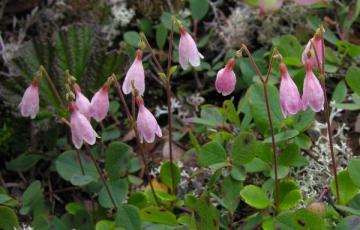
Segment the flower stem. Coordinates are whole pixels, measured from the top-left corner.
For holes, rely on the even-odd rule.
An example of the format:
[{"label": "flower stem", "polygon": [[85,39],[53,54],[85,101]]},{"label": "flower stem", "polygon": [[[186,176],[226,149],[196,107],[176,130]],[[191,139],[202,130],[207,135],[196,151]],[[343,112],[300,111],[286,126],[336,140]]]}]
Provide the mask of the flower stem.
[{"label": "flower stem", "polygon": [[340,195],[338,178],[337,173],[337,166],[335,154],[334,152],[333,141],[332,131],[330,119],[330,107],[327,96],[326,84],[325,79],[326,79],[325,68],[325,46],[324,41],[323,32],[321,32],[322,54],[322,61],[320,64],[320,59],[314,44],[312,41],[312,46],[314,47],[315,55],[317,62],[320,75],[319,77],[322,89],[323,89],[324,97],[324,118],[326,122],[327,126],[327,131],[328,135],[330,152],[332,163],[332,169],[334,176],[336,195],[336,201],[339,205],[340,201]]},{"label": "flower stem", "polygon": [[96,160],[92,154],[89,146],[85,143],[85,153],[90,157],[94,164],[98,173],[100,176],[104,184],[106,190],[113,205],[115,209],[117,209],[117,205],[115,200],[113,196],[112,195],[110,188],[99,166],[96,161]]},{"label": "flower stem", "polygon": [[[136,138],[137,144],[139,146],[140,152],[140,156],[143,162],[144,166],[144,172],[146,176],[150,186],[151,191],[154,197],[156,203],[159,208],[161,205],[156,193],[149,174],[146,160],[145,155],[145,150],[143,145],[140,141],[139,135],[136,127],[135,114],[135,96],[136,95],[132,94],[133,96],[132,103],[134,116],[131,114],[128,106],[125,100],[125,98],[121,90],[120,83],[116,80],[115,82],[114,80],[115,90],[125,110],[125,112],[128,118],[131,123],[131,127],[133,128]],[[116,78],[115,74],[113,76]]]},{"label": "flower stem", "polygon": [[66,108],[66,107],[56,87],[55,86],[54,82],[52,80],[44,67],[45,66],[40,65],[40,70],[43,74],[45,77],[50,86],[51,89],[57,100],[61,107],[65,112]]},{"label": "flower stem", "polygon": [[275,140],[275,135],[273,125],[269,99],[268,90],[268,83],[274,60],[275,57],[278,53],[277,49],[275,48],[272,53],[267,73],[265,80],[262,76],[262,74],[255,61],[252,55],[246,46],[246,45],[242,44],[240,51],[244,50],[249,58],[249,59],[263,86],[263,88],[265,99],[266,109],[268,117],[272,143],[273,160],[274,176],[275,181],[274,196],[275,210],[277,213],[278,209],[279,201],[278,196],[279,192],[279,188],[278,169],[277,156]]}]

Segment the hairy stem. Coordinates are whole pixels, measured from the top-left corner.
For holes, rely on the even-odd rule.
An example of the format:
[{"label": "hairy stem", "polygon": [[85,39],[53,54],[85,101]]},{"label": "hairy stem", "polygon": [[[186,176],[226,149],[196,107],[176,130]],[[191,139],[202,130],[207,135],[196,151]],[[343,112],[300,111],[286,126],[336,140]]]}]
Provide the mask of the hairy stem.
[{"label": "hairy stem", "polygon": [[[140,152],[140,156],[143,162],[144,166],[144,172],[146,176],[150,186],[151,191],[154,197],[156,203],[160,208],[161,204],[156,193],[149,174],[146,160],[145,155],[145,150],[143,145],[140,141],[139,135],[136,127],[135,114],[135,100],[136,99],[132,99],[133,110],[134,116],[131,115],[129,108],[127,104],[124,96],[121,90],[121,89],[120,85],[118,81],[114,81],[115,89],[116,92],[125,110],[125,112],[129,120],[134,131],[136,137],[137,145],[139,146]],[[134,98],[134,94],[133,97]]]},{"label": "hairy stem", "polygon": [[52,91],[61,107],[65,112],[66,108],[66,107],[56,87],[53,81],[52,80],[44,67],[44,66],[41,65],[40,68],[41,73],[45,76],[46,79],[49,84]]},{"label": "hairy stem", "polygon": [[104,184],[106,190],[113,205],[115,209],[117,209],[117,205],[115,200],[112,194],[109,186],[106,179],[103,174],[96,160],[92,154],[89,146],[85,143],[85,153],[90,157],[94,164],[98,173],[100,176]]},{"label": "hairy stem", "polygon": [[263,86],[263,88],[265,99],[266,109],[268,117],[270,130],[271,134],[272,145],[273,159],[272,158],[273,163],[275,182],[274,196],[275,210],[278,211],[279,200],[278,199],[279,188],[278,169],[277,156],[275,140],[275,134],[273,126],[272,117],[271,113],[270,106],[268,91],[268,83],[274,60],[275,57],[278,53],[277,49],[275,48],[272,54],[269,65],[267,73],[265,80],[263,78],[262,74],[255,61],[252,55],[246,46],[246,45],[242,44],[240,51],[244,50],[249,58],[249,59]]},{"label": "hairy stem", "polygon": [[325,56],[324,51],[325,53],[325,48],[323,34],[321,31],[322,54],[322,62],[320,62],[319,54],[318,54],[314,44],[312,41],[312,46],[314,47],[315,55],[317,62],[320,75],[319,77],[324,96],[324,111],[323,115],[327,125],[327,131],[328,135],[330,152],[332,163],[332,169],[334,176],[336,195],[336,201],[339,205],[340,201],[340,195],[338,178],[337,173],[337,166],[336,159],[334,151],[333,143],[332,128],[330,120],[330,107],[327,96],[327,92],[325,78],[326,80],[325,67]]}]

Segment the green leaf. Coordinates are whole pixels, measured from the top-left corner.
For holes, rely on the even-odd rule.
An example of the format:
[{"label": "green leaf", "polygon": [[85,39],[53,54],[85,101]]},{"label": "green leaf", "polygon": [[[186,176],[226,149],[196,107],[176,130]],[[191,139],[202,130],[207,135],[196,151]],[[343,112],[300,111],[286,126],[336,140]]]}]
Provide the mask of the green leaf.
[{"label": "green leaf", "polygon": [[352,159],[349,164],[348,167],[348,169],[349,175],[352,181],[356,186],[360,187],[360,159]]},{"label": "green leaf", "polygon": [[302,198],[301,192],[299,187],[296,183],[296,182],[290,179],[285,179],[280,182],[279,191],[279,207],[281,211],[283,211],[296,207]]},{"label": "green leaf", "polygon": [[0,204],[2,204],[10,200],[12,200],[12,198],[6,194],[1,194],[0,192]]},{"label": "green leaf", "polygon": [[194,210],[194,214],[196,225],[196,229],[199,230],[215,230],[219,229],[219,218],[217,214],[216,210],[212,204],[210,203],[209,198],[204,195],[203,195],[199,198],[194,198],[193,202],[193,207],[190,207]]},{"label": "green leaf", "polygon": [[[263,90],[263,86],[259,83],[254,83],[248,90],[247,94],[249,98],[249,102],[251,113],[254,119],[256,127],[258,128],[260,132],[264,134],[268,131],[269,125],[268,117],[266,107],[264,94]],[[270,105],[270,109],[273,121],[273,126],[275,130],[279,129],[283,119],[283,115],[280,108],[279,97],[279,93],[276,87],[269,85],[268,90],[270,101],[269,100]]]},{"label": "green leaf", "polygon": [[294,143],[290,144],[288,144],[282,152],[279,157],[279,161],[278,161],[280,165],[296,167],[298,167],[306,165],[308,161],[307,160],[301,153],[298,145]]},{"label": "green leaf", "polygon": [[108,127],[102,131],[101,137],[102,141],[108,141],[118,139],[120,136],[120,131],[118,127],[116,126],[110,126]]},{"label": "green leaf", "polygon": [[116,226],[114,221],[106,220],[100,220],[100,221],[96,223],[95,230],[115,230],[115,228]]},{"label": "green leaf", "polygon": [[42,157],[39,155],[28,153],[24,153],[7,163],[6,164],[6,168],[9,170],[23,172],[28,170],[35,166],[35,165]]},{"label": "green leaf", "polygon": [[140,31],[144,32],[146,36],[153,37],[152,23],[149,19],[145,18],[141,18],[143,19],[140,19],[140,21],[139,25]]},{"label": "green leaf", "polygon": [[107,148],[105,154],[106,155],[105,162],[105,168],[111,180],[115,180],[120,179],[120,178],[125,176],[129,166],[128,167],[130,160],[130,156],[132,151],[131,147],[123,143],[119,142],[112,142]]},{"label": "green leaf", "polygon": [[233,213],[236,209],[238,205],[240,200],[239,193],[242,186],[241,182],[234,179],[229,174],[223,181],[221,187],[221,197],[225,208],[226,208],[231,212]]},{"label": "green leaf", "polygon": [[127,230],[141,230],[141,223],[142,225],[140,218],[137,208],[131,205],[124,205],[118,210],[115,219],[115,223],[117,227],[122,227]]},{"label": "green leaf", "polygon": [[157,25],[156,30],[156,41],[157,47],[161,50],[165,49],[164,48],[164,44],[165,46],[166,42],[168,31],[162,24],[158,24],[160,25]]},{"label": "green leaf", "polygon": [[[75,151],[71,150],[64,152],[56,159],[55,163],[55,167],[60,176],[64,179],[68,181],[72,181],[71,180],[74,176],[78,176],[82,175],[82,171],[80,166],[80,162],[79,162]],[[95,166],[89,157],[81,153],[79,153],[82,165],[84,170],[85,176],[88,176],[96,180],[98,174]]]},{"label": "green leaf", "polygon": [[303,132],[310,128],[314,120],[315,114],[312,110],[308,109],[309,110],[299,112],[296,116],[296,121],[294,127],[294,128],[300,132]]},{"label": "green leaf", "polygon": [[360,217],[356,216],[347,216],[336,226],[335,230],[360,230]]},{"label": "green leaf", "polygon": [[345,206],[341,205],[335,205],[336,209],[337,209],[341,211],[355,215],[360,216],[360,210]]},{"label": "green leaf", "polygon": [[[285,141],[286,141],[299,135],[299,131],[297,130],[288,130],[275,134],[275,143],[279,143]],[[264,140],[264,143],[272,143],[272,139],[273,138],[269,137]]]},{"label": "green leaf", "polygon": [[134,47],[138,47],[138,45],[140,41],[140,37],[138,33],[134,31],[128,31],[124,33],[123,37],[124,41],[128,43],[130,45]]},{"label": "green leaf", "polygon": [[[162,182],[169,188],[173,191],[176,188],[180,181],[180,170],[176,164],[169,162],[171,161],[166,161],[161,165],[160,172],[160,177]],[[174,183],[172,180],[172,172],[174,177]],[[173,187],[173,182],[175,187],[174,189]],[[174,171],[171,171],[172,170]]]},{"label": "green leaf", "polygon": [[233,162],[236,164],[244,164],[248,163],[255,158],[257,143],[255,136],[251,133],[246,132],[242,132],[236,137],[232,146],[232,152],[231,150],[232,158]]},{"label": "green leaf", "polygon": [[275,38],[272,41],[273,45],[278,48],[279,51],[283,57],[294,57],[298,59],[301,57],[302,51],[303,48],[295,36],[289,35],[283,35],[283,36]]},{"label": "green leaf", "polygon": [[[351,178],[348,171],[345,170],[338,173],[338,175],[340,202],[338,203],[345,205],[353,198],[355,197],[355,196],[359,191],[359,187],[357,187],[351,179]],[[336,194],[335,184],[334,179],[331,182],[331,190],[333,194]]]},{"label": "green leaf", "polygon": [[190,0],[190,8],[192,17],[196,20],[200,20],[204,18],[208,12],[209,6],[208,0]]},{"label": "green leaf", "polygon": [[351,66],[348,70],[346,75],[345,78],[345,79],[347,83],[353,91],[359,95],[360,95],[360,68],[359,68],[355,66]]},{"label": "green leaf", "polygon": [[90,56],[93,46],[94,41],[94,37],[95,28],[90,26],[70,26],[64,31],[57,33],[56,38],[56,43],[55,47],[57,55],[57,62],[59,67],[62,71],[69,70],[70,74],[74,76],[79,80],[85,75],[85,70],[87,65],[90,60]]},{"label": "green leaf", "polygon": [[264,161],[259,158],[255,157],[252,161],[246,164],[245,167],[246,172],[252,173],[266,171],[270,170],[270,165]]},{"label": "green leaf", "polygon": [[[128,183],[126,179],[122,179],[115,181],[111,181],[111,180],[106,183],[108,183],[110,192],[115,201],[116,205],[119,206],[125,199],[128,193]],[[102,186],[104,187],[100,190],[99,197],[99,202],[102,207],[107,208],[113,208],[113,204],[108,194],[105,186]]]},{"label": "green leaf", "polygon": [[255,208],[260,209],[264,209],[270,206],[271,204],[271,202],[264,191],[260,188],[254,185],[247,185],[240,191],[240,195],[244,200],[247,204]]},{"label": "green leaf", "polygon": [[298,210],[292,215],[292,223],[296,230],[324,230],[325,228],[323,219],[319,216],[306,209],[303,208]]},{"label": "green leaf", "polygon": [[3,206],[0,206],[0,229],[7,230],[11,230],[20,228],[20,225],[16,214],[11,208]]},{"label": "green leaf", "polygon": [[334,90],[332,94],[332,98],[331,100],[336,102],[337,103],[342,103],[346,98],[347,92],[347,88],[345,83],[344,80],[341,80],[337,85]]},{"label": "green leaf", "polygon": [[79,212],[86,211],[86,209],[84,205],[80,203],[75,202],[71,202],[67,204],[66,204],[65,208],[68,213],[74,215]]},{"label": "green leaf", "polygon": [[201,166],[208,166],[213,164],[220,163],[224,162],[226,159],[226,152],[222,145],[216,142],[210,142],[202,146],[199,156],[199,162]]},{"label": "green leaf", "polygon": [[144,193],[140,192],[132,192],[128,200],[128,204],[134,205],[140,209],[146,207],[147,203],[147,199]]},{"label": "green leaf", "polygon": [[336,42],[336,46],[338,47],[338,50],[351,57],[352,58],[353,58],[357,57],[360,53],[360,46],[354,44],[346,41],[344,40],[340,40]]},{"label": "green leaf", "polygon": [[237,127],[239,128],[240,126],[240,119],[235,107],[232,100],[225,100],[223,104],[224,109],[227,119]]},{"label": "green leaf", "polygon": [[76,186],[84,186],[92,182],[96,181],[93,177],[85,175],[86,176],[80,175],[73,175],[70,180],[71,183]]},{"label": "green leaf", "polygon": [[148,221],[154,223],[163,224],[172,226],[176,226],[177,224],[176,216],[172,213],[168,211],[164,210],[161,210],[157,207],[147,207],[141,210],[140,211],[140,216],[143,221]]},{"label": "green leaf", "polygon": [[46,208],[45,207],[43,195],[41,185],[39,181],[33,181],[29,186],[24,192],[23,195],[23,206],[20,210],[21,215],[25,215],[32,211],[33,212],[33,216],[35,217],[42,214],[46,214],[47,212]]}]

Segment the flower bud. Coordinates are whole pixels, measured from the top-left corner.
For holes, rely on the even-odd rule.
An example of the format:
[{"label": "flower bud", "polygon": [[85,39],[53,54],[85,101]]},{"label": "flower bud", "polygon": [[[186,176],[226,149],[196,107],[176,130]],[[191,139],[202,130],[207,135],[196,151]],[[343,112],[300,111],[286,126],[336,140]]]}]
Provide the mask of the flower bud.
[{"label": "flower bud", "polygon": [[99,122],[105,118],[108,112],[109,108],[108,86],[107,84],[104,84],[95,94],[92,98],[91,101],[91,116],[98,122]]},{"label": "flower bud", "polygon": [[91,106],[90,102],[81,92],[80,86],[77,83],[76,85],[75,83],[74,88],[76,99],[75,103],[79,110],[83,115],[89,119],[91,118]]},{"label": "flower bud", "polygon": [[279,68],[281,73],[280,80],[280,104],[283,115],[286,117],[289,115],[293,115],[297,113],[302,107],[302,103],[300,95],[297,87],[295,83],[290,76],[286,67],[284,63],[280,63]]},{"label": "flower bud", "polygon": [[313,202],[307,205],[306,209],[320,216],[321,217],[325,216],[326,210],[326,206],[323,202],[315,201],[317,202]]},{"label": "flower bud", "polygon": [[[323,57],[323,51],[321,35],[317,34],[315,34],[315,36],[309,40],[302,54],[302,62],[305,67],[305,65],[307,60],[310,60],[311,62],[312,68],[318,68],[318,61],[316,60],[319,60],[320,66],[322,65]],[[316,55],[317,53],[317,57]]]},{"label": "flower bud", "polygon": [[305,65],[306,69],[306,73],[303,86],[303,94],[302,98],[303,110],[306,110],[308,106],[315,112],[318,112],[324,109],[324,94],[323,90],[319,81],[314,74],[312,70],[312,64],[311,60],[307,60]]},{"label": "flower bud", "polygon": [[260,9],[260,15],[265,15],[270,12],[276,11],[276,10],[280,9],[283,3],[283,0],[259,0],[258,2]]},{"label": "flower bud", "polygon": [[181,26],[180,29],[180,36],[181,34],[179,45],[179,61],[181,66],[185,71],[189,66],[189,62],[191,64],[190,65],[196,67],[200,65],[200,59],[204,58],[203,56],[198,50],[195,42],[189,33]]},{"label": "flower bud", "polygon": [[20,104],[19,104],[21,115],[24,117],[31,117],[31,119],[34,119],[39,111],[39,83],[38,79],[35,79],[31,84],[25,91]]},{"label": "flower bud", "polygon": [[[142,62],[142,52],[139,48],[136,52],[136,56],[134,61],[132,65],[130,67],[125,77],[122,87],[124,94],[130,94],[132,91],[133,86],[137,89],[140,95],[143,95],[145,90],[145,77],[144,70]],[[133,83],[133,85],[132,86],[132,81]]]},{"label": "flower bud", "polygon": [[226,66],[218,71],[215,83],[215,86],[218,93],[222,93],[223,96],[226,96],[230,94],[234,91],[236,84],[236,76],[233,70],[233,66],[235,65],[235,59],[231,58],[227,63]]},{"label": "flower bud", "polygon": [[139,134],[140,142],[142,143],[144,139],[147,143],[153,143],[155,139],[155,135],[159,136],[157,137],[162,137],[162,132],[154,116],[153,115],[144,105],[143,99],[139,96],[136,98],[137,104],[139,109],[137,119],[137,129]]}]

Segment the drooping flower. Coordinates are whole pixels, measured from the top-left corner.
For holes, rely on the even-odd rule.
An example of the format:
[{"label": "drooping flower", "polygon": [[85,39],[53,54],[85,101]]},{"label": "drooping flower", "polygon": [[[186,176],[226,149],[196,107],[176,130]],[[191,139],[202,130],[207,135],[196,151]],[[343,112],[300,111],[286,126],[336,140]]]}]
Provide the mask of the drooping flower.
[{"label": "drooping flower", "polygon": [[26,89],[23,96],[20,104],[19,104],[21,115],[24,117],[29,117],[32,119],[34,119],[39,111],[39,81],[38,79],[34,79],[30,86]]},{"label": "drooping flower", "polygon": [[108,92],[109,88],[106,82],[95,94],[92,98],[91,101],[91,116],[98,122],[99,122],[105,118],[108,112],[109,108],[109,101]]},{"label": "drooping flower", "polygon": [[297,87],[295,83],[292,79],[288,72],[288,71],[284,63],[280,63],[279,68],[281,73],[280,92],[280,104],[282,112],[285,118],[289,115],[293,115],[295,114],[302,109],[302,101]]},{"label": "drooping flower", "polygon": [[142,62],[142,52],[139,48],[136,52],[136,56],[133,63],[130,67],[125,77],[122,87],[124,94],[128,94],[132,92],[133,85],[137,90],[140,96],[141,94],[142,96],[145,90],[145,77],[144,70]]},{"label": "drooping flower", "polygon": [[223,96],[226,96],[230,94],[234,91],[236,83],[236,76],[233,70],[233,68],[235,64],[235,59],[231,58],[227,63],[226,66],[218,71],[215,83],[215,86],[218,93],[222,93]]},{"label": "drooping flower", "polygon": [[74,88],[76,99],[76,101],[75,102],[80,112],[88,118],[88,119],[91,118],[91,104],[90,102],[81,92],[80,86],[77,83],[76,85],[75,83]]},{"label": "drooping flower", "polygon": [[303,86],[303,94],[302,98],[303,110],[306,110],[308,106],[315,112],[318,112],[324,109],[324,93],[320,83],[316,76],[314,74],[312,70],[312,62],[308,59],[305,64],[306,69],[306,73]]},{"label": "drooping flower", "polygon": [[138,106],[139,109],[137,119],[137,129],[141,143],[142,143],[144,139],[147,143],[152,143],[155,139],[155,135],[159,136],[157,137],[162,137],[162,133],[161,129],[152,113],[144,106],[144,104],[143,100],[139,95],[136,99]]},{"label": "drooping flower", "polygon": [[[318,68],[318,65],[317,58],[319,59],[320,66],[322,65],[323,55],[323,50],[321,36],[316,34],[315,35],[315,36],[309,40],[302,54],[302,62],[305,67],[306,62],[309,58],[310,62],[311,60],[312,68]],[[317,56],[316,55],[317,52]]]},{"label": "drooping flower", "polygon": [[270,12],[276,11],[276,10],[280,9],[283,3],[283,0],[259,0],[258,5],[259,3],[260,11],[260,15],[265,15]]},{"label": "drooping flower", "polygon": [[179,53],[179,62],[182,68],[185,70],[189,67],[189,62],[191,66],[196,67],[200,65],[200,59],[204,58],[203,56],[198,50],[195,42],[191,36],[185,29],[184,27],[180,27],[180,32]]},{"label": "drooping flower", "polygon": [[74,145],[77,149],[80,149],[84,141],[90,145],[91,145],[95,144],[97,135],[95,131],[92,127],[89,121],[79,110],[75,103],[76,102],[70,102],[70,107],[71,113],[70,122],[72,138],[72,141]]}]

